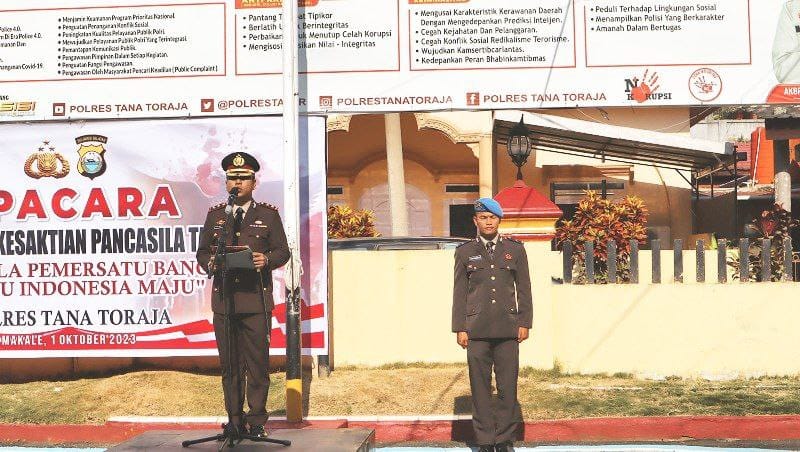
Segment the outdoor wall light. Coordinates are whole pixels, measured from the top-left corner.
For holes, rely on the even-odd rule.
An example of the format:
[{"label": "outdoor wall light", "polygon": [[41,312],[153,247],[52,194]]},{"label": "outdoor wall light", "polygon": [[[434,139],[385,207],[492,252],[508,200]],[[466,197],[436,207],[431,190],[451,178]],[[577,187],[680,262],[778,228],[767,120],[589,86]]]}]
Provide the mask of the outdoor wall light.
[{"label": "outdoor wall light", "polygon": [[526,163],[531,151],[531,141],[529,136],[529,132],[523,121],[523,117],[521,117],[520,122],[511,129],[507,144],[507,151],[513,162],[518,167],[517,180],[522,180],[521,167]]}]

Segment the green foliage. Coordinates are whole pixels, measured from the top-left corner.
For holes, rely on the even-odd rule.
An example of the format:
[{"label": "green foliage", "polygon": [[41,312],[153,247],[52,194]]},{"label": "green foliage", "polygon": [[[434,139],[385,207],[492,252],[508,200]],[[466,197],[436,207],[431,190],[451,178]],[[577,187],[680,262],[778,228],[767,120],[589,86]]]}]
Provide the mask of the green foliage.
[{"label": "green foliage", "polygon": [[333,205],[328,208],[328,238],[375,237],[380,235],[376,230],[374,224],[374,212],[365,209],[356,210],[344,205]]},{"label": "green foliage", "polygon": [[634,196],[629,196],[618,202],[602,198],[596,191],[586,191],[586,197],[580,201],[573,220],[562,220],[556,230],[555,238],[558,250],[562,250],[564,242],[572,242],[573,248],[574,282],[585,282],[585,241],[594,242],[595,278],[598,282],[608,282],[608,253],[607,248],[609,241],[614,240],[617,245],[617,262],[618,280],[628,281],[630,277],[629,261],[631,248],[630,241],[635,240],[643,244],[648,234],[646,230],[648,210],[641,198]]},{"label": "green foliage", "polygon": [[[749,252],[749,279],[755,281],[761,281],[763,268],[762,253],[763,248],[760,238],[770,239],[770,281],[781,281],[784,275],[783,262],[783,239],[790,237],[792,231],[800,225],[800,220],[791,218],[791,213],[786,211],[780,205],[776,204],[769,210],[764,210],[759,217],[752,220],[751,229],[757,233],[758,237],[750,243]],[[734,254],[728,261],[728,265],[734,269],[733,279],[739,279],[741,263],[740,255]]]}]

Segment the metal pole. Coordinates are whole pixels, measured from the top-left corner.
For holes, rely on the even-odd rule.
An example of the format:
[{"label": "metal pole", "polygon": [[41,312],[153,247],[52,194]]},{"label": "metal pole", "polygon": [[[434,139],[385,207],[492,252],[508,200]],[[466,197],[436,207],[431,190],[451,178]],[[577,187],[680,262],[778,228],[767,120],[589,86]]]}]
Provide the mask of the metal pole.
[{"label": "metal pole", "polygon": [[[698,205],[700,197],[699,190],[699,182],[696,177],[696,174],[694,170],[692,170],[691,175],[691,187],[694,192],[694,196],[692,202],[692,231],[696,234],[698,226],[697,222],[697,217],[696,213],[698,210]],[[713,182],[712,183],[712,194],[713,192]],[[713,181],[713,174],[711,177]]]},{"label": "metal pole", "polygon": [[733,221],[734,225],[731,239],[734,240],[737,238],[742,231],[738,231],[738,167],[738,161],[736,156],[736,152],[734,150],[733,161],[734,187],[734,194],[733,198],[734,206],[734,210]]},{"label": "metal pole", "polygon": [[299,247],[299,147],[298,106],[299,102],[298,81],[298,5],[297,0],[282,1],[283,51],[283,109],[284,165],[284,221],[288,243],[292,256],[285,269],[286,301],[286,334],[287,338],[286,349],[287,362],[286,369],[286,401],[287,419],[291,422],[298,422],[302,420],[302,398],[300,295],[300,277],[302,268]]}]

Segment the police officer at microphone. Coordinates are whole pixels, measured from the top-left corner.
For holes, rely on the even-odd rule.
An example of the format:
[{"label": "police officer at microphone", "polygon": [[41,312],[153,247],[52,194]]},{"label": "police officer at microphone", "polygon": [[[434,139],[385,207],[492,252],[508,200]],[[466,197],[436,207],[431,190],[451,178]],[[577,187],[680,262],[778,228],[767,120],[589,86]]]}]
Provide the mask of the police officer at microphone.
[{"label": "police officer at microphone", "polygon": [[[522,419],[517,397],[517,383],[519,364],[519,343],[528,338],[532,322],[532,304],[531,285],[526,251],[522,243],[513,239],[499,236],[498,229],[503,213],[501,206],[492,198],[481,198],[475,203],[473,221],[479,231],[476,239],[458,246],[455,253],[454,281],[452,315],[452,329],[460,346],[466,348],[473,405],[473,430],[481,452],[500,452],[513,451],[513,442],[517,428]],[[498,401],[496,410],[492,406],[492,390],[491,386],[492,368],[495,374]]]},{"label": "police officer at microphone", "polygon": [[[276,207],[266,203],[257,202],[251,197],[256,186],[255,173],[261,168],[258,162],[250,153],[234,152],[222,159],[222,167],[226,174],[226,191],[230,193],[237,189],[232,207],[232,217],[226,221],[226,203],[211,206],[207,215],[196,256],[199,264],[209,272],[214,273],[213,251],[223,227],[227,227],[228,245],[248,245],[253,252],[253,263],[255,270],[230,270],[224,286],[230,300],[224,300],[221,291],[221,274],[215,274],[212,295],[213,320],[221,365],[225,406],[232,423],[224,427],[259,436],[265,435],[264,425],[268,417],[266,406],[269,384],[269,333],[273,306],[272,271],[284,265],[291,258],[284,229]],[[232,343],[227,343],[224,327],[226,301],[233,303],[234,313],[231,319]],[[245,394],[249,410],[243,413]],[[227,360],[229,356],[233,358],[229,366]]]}]

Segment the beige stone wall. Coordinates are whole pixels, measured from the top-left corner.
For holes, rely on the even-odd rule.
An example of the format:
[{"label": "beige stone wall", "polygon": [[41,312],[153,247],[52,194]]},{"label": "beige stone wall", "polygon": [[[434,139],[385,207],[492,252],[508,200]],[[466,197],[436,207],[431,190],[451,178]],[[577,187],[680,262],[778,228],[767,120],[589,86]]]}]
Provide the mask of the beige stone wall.
[{"label": "beige stone wall", "polygon": [[628,288],[622,296],[617,287],[557,287],[552,292],[558,303],[553,320],[553,329],[556,333],[554,354],[566,371],[587,373],[606,372],[628,372],[649,377],[664,377],[672,375],[726,378],[768,375],[793,375],[800,372],[800,351],[794,346],[800,338],[796,323],[800,315],[800,307],[790,296],[796,289],[795,283],[739,284],[725,285],[713,284],[659,285],[645,284]]},{"label": "beige stone wall", "polygon": [[[561,257],[545,243],[526,244],[534,289],[534,325],[531,339],[521,346],[521,365],[549,368],[557,361],[567,372],[588,373],[628,372],[647,377],[685,376],[721,377],[800,374],[800,350],[795,345],[800,339],[800,330],[795,326],[800,318],[800,305],[795,301],[796,283],[717,283],[715,251],[706,252],[706,283],[695,283],[694,253],[684,253],[684,284],[673,284],[672,251],[662,251],[662,284],[651,284],[650,252],[641,252],[640,285],[581,286],[553,284],[550,277],[561,277]],[[396,251],[370,252],[336,251],[332,255],[333,353],[336,364],[377,365],[394,362],[464,362],[465,354],[450,331],[453,251]]]}]

